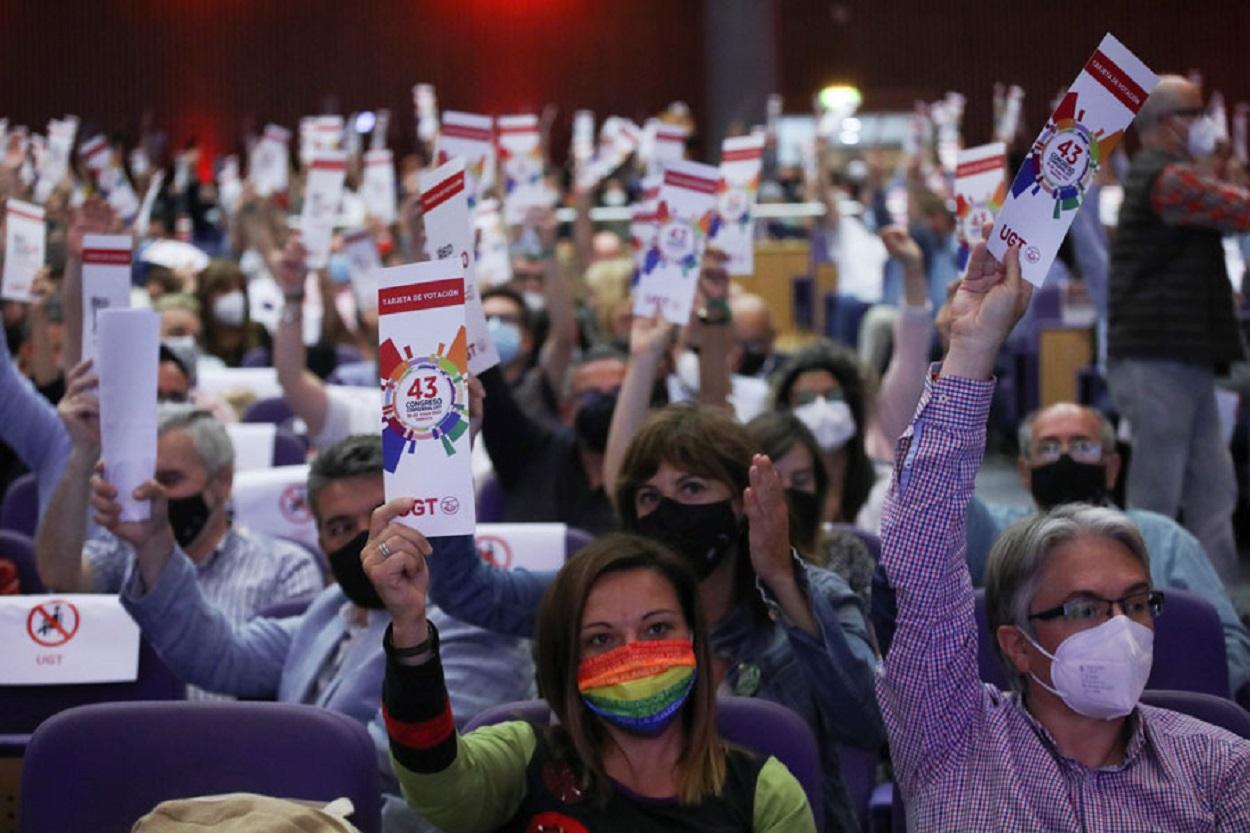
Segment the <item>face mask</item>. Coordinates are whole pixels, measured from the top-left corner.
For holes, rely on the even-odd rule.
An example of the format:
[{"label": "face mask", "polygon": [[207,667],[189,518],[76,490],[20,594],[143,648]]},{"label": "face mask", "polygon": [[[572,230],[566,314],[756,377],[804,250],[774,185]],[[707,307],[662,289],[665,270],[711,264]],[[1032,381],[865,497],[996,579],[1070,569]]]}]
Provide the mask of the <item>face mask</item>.
[{"label": "face mask", "polygon": [[1187,150],[1191,157],[1196,160],[1202,159],[1211,155],[1215,151],[1218,135],[1218,128],[1214,120],[1209,116],[1205,115],[1194,120],[1190,126],[1187,139]]},{"label": "face mask", "polygon": [[603,202],[605,206],[618,207],[627,204],[627,196],[625,192],[618,189],[612,189],[604,192],[603,197]]},{"label": "face mask", "polygon": [[181,351],[186,351],[192,353],[198,352],[198,346],[195,337],[191,335],[181,335],[179,336],[172,336],[162,339],[162,343],[169,347],[176,352]]},{"label": "face mask", "polygon": [[487,323],[488,332],[503,364],[508,364],[515,360],[520,352],[521,336],[518,325],[504,322],[497,318],[488,318]]},{"label": "face mask", "polygon": [[537,313],[541,312],[545,309],[546,303],[545,295],[541,292],[529,291],[524,291],[522,294],[527,308],[533,313]]},{"label": "face mask", "polygon": [[201,533],[210,519],[212,511],[204,500],[202,494],[198,493],[187,497],[169,499],[167,514],[174,536],[179,545],[184,548],[190,545]]},{"label": "face mask", "polygon": [[221,323],[228,326],[241,326],[244,322],[246,310],[246,299],[243,292],[239,290],[234,290],[217,297],[213,303],[213,315]]},{"label": "face mask", "polygon": [[333,282],[338,285],[344,285],[350,283],[351,277],[350,260],[344,255],[340,253],[330,255],[327,266],[327,270],[330,277]]},{"label": "face mask", "polygon": [[1065,639],[1052,656],[1025,634],[1026,639],[1044,655],[1052,659],[1051,678],[1054,688],[1044,684],[1035,675],[1029,674],[1037,684],[1059,697],[1075,712],[1090,718],[1109,720],[1127,715],[1137,703],[1145,687],[1152,665],[1153,630],[1122,615],[1117,615],[1099,626],[1079,632]]},{"label": "face mask", "polygon": [[635,641],[582,661],[578,669],[578,690],[586,707],[609,723],[634,734],[653,736],[659,734],[680,712],[695,684],[696,664],[692,643],[685,639]]},{"label": "face mask", "polygon": [[678,358],[676,365],[676,374],[682,385],[690,392],[698,392],[700,376],[700,362],[699,355],[691,350],[685,350]]},{"label": "face mask", "polygon": [[634,529],[637,533],[667,545],[684,558],[701,580],[713,572],[742,534],[742,528],[729,500],[707,504],[686,504],[664,497],[650,514],[636,520]]},{"label": "face mask", "polygon": [[619,391],[590,390],[583,393],[580,398],[580,403],[574,421],[574,429],[579,442],[590,451],[603,452],[606,448],[608,433],[618,397]]},{"label": "face mask", "polygon": [[362,531],[349,542],[327,556],[332,574],[348,600],[359,607],[370,609],[382,609],[384,605],[375,588],[365,572],[361,560],[361,553],[368,540],[368,531]]},{"label": "face mask", "polygon": [[798,527],[792,531],[794,540],[810,545],[815,543],[817,532],[820,524],[821,508],[815,493],[794,489],[786,489],[785,493],[787,502],[794,522]]},{"label": "face mask", "polygon": [[1106,470],[1103,464],[1077,462],[1069,454],[1063,454],[1057,461],[1032,468],[1030,474],[1030,490],[1039,507],[1046,510],[1065,503],[1083,502],[1099,505],[1106,501]]},{"label": "face mask", "polygon": [[745,348],[742,352],[738,373],[745,376],[756,376],[762,369],[769,356],[767,352],[749,348]]},{"label": "face mask", "polygon": [[857,427],[849,405],[844,401],[830,401],[820,396],[815,401],[794,409],[794,413],[813,434],[822,451],[831,452],[842,448],[856,433]]}]

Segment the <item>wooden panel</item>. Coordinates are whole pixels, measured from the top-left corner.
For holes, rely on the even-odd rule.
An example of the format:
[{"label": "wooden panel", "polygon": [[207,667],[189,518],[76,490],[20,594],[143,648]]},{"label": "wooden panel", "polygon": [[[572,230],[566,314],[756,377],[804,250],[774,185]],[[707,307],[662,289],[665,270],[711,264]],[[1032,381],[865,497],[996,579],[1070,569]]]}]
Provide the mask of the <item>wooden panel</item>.
[{"label": "wooden panel", "polygon": [[[761,296],[771,309],[774,326],[780,336],[791,336],[799,332],[794,323],[792,285],[795,277],[807,274],[810,267],[809,256],[809,244],[805,241],[771,241],[757,244],[755,248],[755,271],[753,275],[733,279],[745,290]],[[817,310],[819,315],[819,293],[817,293]]]},{"label": "wooden panel", "polygon": [[1078,402],[1077,377],[1078,371],[1090,365],[1094,357],[1093,329],[1082,327],[1054,327],[1041,329],[1039,336],[1039,394],[1040,408],[1059,402]]}]

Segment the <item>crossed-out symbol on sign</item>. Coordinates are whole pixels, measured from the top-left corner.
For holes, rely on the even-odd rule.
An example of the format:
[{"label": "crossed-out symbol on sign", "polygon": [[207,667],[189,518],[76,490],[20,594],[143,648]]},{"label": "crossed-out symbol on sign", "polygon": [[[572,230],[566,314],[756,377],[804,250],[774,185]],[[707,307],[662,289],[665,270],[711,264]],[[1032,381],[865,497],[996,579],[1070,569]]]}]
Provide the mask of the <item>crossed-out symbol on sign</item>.
[{"label": "crossed-out symbol on sign", "polygon": [[80,619],[76,607],[65,600],[55,599],[35,605],[29,613],[26,626],[28,634],[37,644],[47,647],[58,647],[70,641],[78,630]]}]

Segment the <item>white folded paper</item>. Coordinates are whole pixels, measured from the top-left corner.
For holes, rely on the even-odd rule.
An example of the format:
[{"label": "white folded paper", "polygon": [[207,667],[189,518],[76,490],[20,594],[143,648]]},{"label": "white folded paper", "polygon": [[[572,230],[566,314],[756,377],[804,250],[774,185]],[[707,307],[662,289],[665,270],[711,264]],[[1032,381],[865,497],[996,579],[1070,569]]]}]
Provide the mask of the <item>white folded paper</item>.
[{"label": "white folded paper", "polygon": [[653,174],[659,173],[666,169],[669,165],[684,159],[685,147],[687,132],[683,126],[657,123],[654,126],[653,141],[650,157],[648,161],[648,171]]},{"label": "white folded paper", "polygon": [[379,297],[379,338],[378,371],[383,393],[382,423],[385,498],[409,497],[417,500],[412,511],[398,520],[430,537],[474,533],[475,511],[470,448],[467,339],[465,323],[465,279],[462,259],[454,258],[383,269]]},{"label": "white folded paper", "polygon": [[754,243],[752,214],[759,184],[765,135],[761,134],[728,138],[723,142],[720,169],[721,183],[718,201],[719,222],[716,234],[712,237],[711,244],[729,256],[725,266],[730,275],[739,276],[751,275],[754,271],[753,253]]},{"label": "white folded paper", "polygon": [[248,395],[256,399],[282,397],[282,390],[277,379],[276,369],[271,367],[253,368],[234,368],[215,366],[207,366],[201,363],[197,366],[197,388],[205,393],[225,398],[233,396]]},{"label": "white folded paper", "polygon": [[313,269],[324,268],[328,262],[334,227],[343,193],[343,188],[346,171],[346,155],[340,151],[318,150],[310,168],[305,185],[304,199],[300,222],[300,239],[306,250],[306,265]]},{"label": "white folded paper", "polygon": [[465,160],[466,185],[470,206],[475,206],[478,200],[482,199],[494,184],[494,168],[495,160],[492,129],[493,123],[489,116],[453,111],[443,111],[437,146],[437,159],[440,164],[451,158],[459,156]]},{"label": "white folded paper", "polygon": [[276,431],[276,425],[269,423],[249,423],[233,422],[225,425],[228,434],[234,449],[234,472],[272,468]]},{"label": "white folded paper", "polygon": [[96,357],[98,348],[98,316],[102,310],[110,308],[129,308],[130,301],[132,249],[133,239],[128,235],[103,235],[89,234],[84,236],[82,258],[82,359]]},{"label": "white folded paper", "polygon": [[420,140],[427,143],[433,141],[438,133],[438,122],[436,96],[434,86],[427,83],[415,84],[413,90],[414,105],[417,116],[417,135]]},{"label": "white folded paper", "polygon": [[99,351],[97,361],[101,456],[109,482],[117,488],[122,521],[146,520],[150,513],[150,501],[137,501],[131,496],[134,489],[154,476],[156,461],[157,431],[157,372],[160,330],[160,315],[151,309],[103,309],[98,316]]},{"label": "white folded paper", "polygon": [[0,298],[11,301],[28,302],[33,300],[31,289],[35,276],[44,263],[46,236],[45,212],[42,207],[11,198],[6,201],[5,220],[6,226],[3,277],[0,283]]},{"label": "white folded paper", "polygon": [[358,307],[362,310],[377,310],[378,271],[382,266],[377,246],[370,232],[365,228],[343,234],[343,253],[348,259],[352,285]]},{"label": "white folded paper", "polygon": [[396,198],[396,184],[392,153],[388,148],[367,151],[364,157],[364,166],[361,190],[361,195],[367,211],[371,216],[388,225],[394,223],[397,215]]},{"label": "white folded paper", "polygon": [[699,163],[680,161],[670,163],[665,171],[656,209],[656,233],[650,248],[645,253],[639,282],[634,295],[634,314],[651,317],[659,309],[665,320],[684,326],[689,319],[708,236],[716,221],[716,197],[720,179],[719,169]]},{"label": "white folded paper", "polygon": [[1003,104],[1003,108],[995,127],[995,136],[998,141],[1006,144],[1012,142],[1019,128],[1019,122],[1024,94],[1023,89],[1017,85],[1012,85],[1007,92]]},{"label": "white folded paper", "polygon": [[300,542],[313,551],[319,552],[316,524],[307,499],[306,489],[309,465],[275,466],[236,473],[231,492],[232,506],[235,520],[243,526],[272,536]]},{"label": "white folded paper", "polygon": [[45,154],[38,171],[39,175],[35,190],[35,200],[42,204],[47,200],[56,186],[66,177],[79,122],[76,116],[69,115],[60,120],[53,119],[48,122],[48,133]]},{"label": "white folded paper", "polygon": [[533,571],[557,571],[564,565],[567,525],[560,523],[502,523],[478,525],[475,538],[479,555],[487,564],[500,569],[522,568]]},{"label": "white folded paper", "polygon": [[960,151],[955,172],[955,184],[957,235],[960,246],[960,263],[964,263],[970,248],[981,241],[984,223],[992,223],[1004,199],[1006,190],[1006,145],[1002,142],[995,142]]},{"label": "white folded paper", "polygon": [[137,679],[140,632],[138,626],[121,605],[117,596],[101,594],[0,596],[0,629],[6,636],[0,643],[0,685],[53,685],[133,681]]},{"label": "white folded paper", "polygon": [[478,374],[499,363],[499,356],[489,333],[477,286],[474,230],[468,206],[463,159],[455,158],[434,170],[422,172],[419,177],[422,210],[427,246],[432,260],[459,259],[464,272],[465,314],[467,330],[468,367],[473,373]]},{"label": "white folded paper", "polygon": [[164,179],[164,170],[156,170],[149,180],[149,185],[135,219],[133,228],[137,236],[143,237],[147,235],[152,210]]},{"label": "white folded paper", "polygon": [[248,175],[257,194],[262,197],[287,191],[289,183],[289,151],[290,131],[278,125],[268,124],[261,138],[252,149],[249,159]]},{"label": "white folded paper", "polygon": [[553,203],[552,194],[543,181],[544,165],[537,117],[531,114],[499,117],[496,123],[499,165],[503,184],[504,218],[507,225],[518,225],[523,222],[527,211],[532,208],[549,206]]},{"label": "white folded paper", "polygon": [[1108,33],[1082,69],[1033,144],[1013,182],[987,244],[989,251],[1001,261],[1012,244],[1019,244],[1023,276],[1032,283],[1040,286],[1098,168],[1107,162],[1133,118],[1157,84],[1157,76],[1113,36]]},{"label": "white folded paper", "polygon": [[479,289],[483,290],[492,286],[506,283],[511,280],[511,266],[508,236],[498,201],[493,198],[482,199],[473,209],[474,225],[476,236],[476,270]]}]

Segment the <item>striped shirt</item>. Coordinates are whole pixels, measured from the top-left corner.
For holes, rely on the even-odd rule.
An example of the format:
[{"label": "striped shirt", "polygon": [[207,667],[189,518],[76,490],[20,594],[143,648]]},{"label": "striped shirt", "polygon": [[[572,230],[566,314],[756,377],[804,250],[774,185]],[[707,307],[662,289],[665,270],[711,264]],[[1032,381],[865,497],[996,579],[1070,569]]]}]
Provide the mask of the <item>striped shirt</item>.
[{"label": "striped shirt", "polygon": [[[317,594],[325,587],[322,573],[313,555],[299,545],[235,525],[229,528],[207,561],[196,565],[197,579],[207,601],[234,623],[246,622],[255,616],[259,610],[282,601]],[[134,553],[129,545],[106,530],[85,542],[83,556],[91,567],[94,593],[119,593]]]},{"label": "striped shirt", "polygon": [[993,383],[945,378],[928,383],[912,425],[899,442],[894,479],[884,515],[882,563],[898,599],[898,630],[877,678],[878,697],[889,735],[895,771],[907,806],[909,829],[923,831],[1250,831],[1250,743],[1228,732],[1175,712],[1139,705],[1129,718],[1131,735],[1122,764],[1092,770],[1060,753],[1052,737],[1014,697],[980,681],[973,587],[963,554],[965,512],[981,457]]}]

